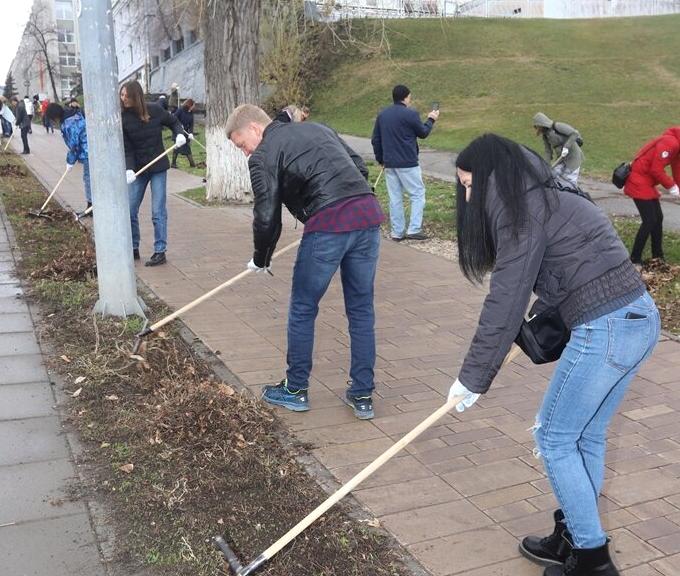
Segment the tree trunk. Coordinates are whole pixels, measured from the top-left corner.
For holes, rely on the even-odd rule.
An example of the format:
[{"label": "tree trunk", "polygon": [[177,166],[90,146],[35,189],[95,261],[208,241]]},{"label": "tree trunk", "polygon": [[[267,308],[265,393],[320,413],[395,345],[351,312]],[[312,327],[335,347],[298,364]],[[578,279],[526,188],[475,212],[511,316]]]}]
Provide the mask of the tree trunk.
[{"label": "tree trunk", "polygon": [[52,66],[45,48],[44,53],[45,61],[52,87],[54,96],[54,102],[60,103],[61,99],[57,90]]},{"label": "tree trunk", "polygon": [[229,113],[237,106],[244,103],[259,104],[258,45],[261,0],[209,0],[205,7],[203,17],[204,41],[204,61],[206,84],[206,137],[207,159],[207,199],[243,202],[252,200],[252,193],[245,156],[227,138],[225,128]]}]

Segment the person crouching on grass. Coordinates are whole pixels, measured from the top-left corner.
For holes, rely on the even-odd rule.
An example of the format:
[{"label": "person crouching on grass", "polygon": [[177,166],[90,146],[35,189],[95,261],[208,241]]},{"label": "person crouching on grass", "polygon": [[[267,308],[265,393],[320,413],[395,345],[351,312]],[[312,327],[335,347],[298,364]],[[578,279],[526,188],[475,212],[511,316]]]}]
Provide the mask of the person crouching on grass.
[{"label": "person crouching on grass", "polygon": [[537,448],[560,509],[554,512],[555,530],[549,537],[526,537],[519,546],[523,556],[546,567],[545,576],[619,576],[609,554],[607,537],[600,522],[598,502],[604,480],[607,429],[636,373],[651,354],[660,334],[659,312],[606,214],[576,189],[554,186],[552,168],[534,152],[506,139],[489,133],[473,141],[456,159],[458,181],[457,224],[460,269],[467,278],[480,284],[490,271],[489,289],[474,337],[448,398],[464,397],[456,407],[459,412],[471,407],[490,386],[519,331],[533,291],[544,308],[554,308],[571,332],[546,391],[534,427]]},{"label": "person crouching on grass", "polygon": [[315,322],[320,301],[339,267],[349,328],[351,353],[350,378],[344,400],[359,419],[370,419],[374,415],[372,397],[374,387],[375,343],[374,282],[379,252],[380,224],[386,219],[368,181],[368,171],[362,159],[329,127],[310,122],[273,122],[263,110],[253,105],[245,104],[236,108],[227,120],[227,134],[231,141],[249,157],[248,163],[254,196],[254,255],[247,268],[258,272],[269,269],[271,258],[282,230],[282,204],[305,225],[294,268],[288,320],[287,375],[279,384],[264,386],[262,397],[266,402],[295,411],[309,411],[308,387],[312,364]]}]

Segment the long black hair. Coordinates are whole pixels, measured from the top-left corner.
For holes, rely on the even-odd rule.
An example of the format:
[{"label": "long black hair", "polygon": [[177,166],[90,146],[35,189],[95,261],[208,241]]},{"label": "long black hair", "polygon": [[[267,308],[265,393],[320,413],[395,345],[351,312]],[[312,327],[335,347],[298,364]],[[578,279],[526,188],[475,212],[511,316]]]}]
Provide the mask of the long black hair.
[{"label": "long black hair", "polygon": [[[472,173],[472,191],[470,201],[466,201],[465,187],[458,180],[457,189],[457,234],[460,268],[467,279],[475,283],[481,283],[485,274],[493,269],[496,259],[496,247],[493,241],[486,212],[487,191],[492,182],[509,216],[512,235],[517,238],[527,219],[527,207],[526,192],[531,183],[543,183],[550,175],[550,168],[537,154],[506,138],[493,134],[485,134],[472,141],[456,158],[456,166],[462,170]],[[528,153],[537,157],[531,162]]]}]

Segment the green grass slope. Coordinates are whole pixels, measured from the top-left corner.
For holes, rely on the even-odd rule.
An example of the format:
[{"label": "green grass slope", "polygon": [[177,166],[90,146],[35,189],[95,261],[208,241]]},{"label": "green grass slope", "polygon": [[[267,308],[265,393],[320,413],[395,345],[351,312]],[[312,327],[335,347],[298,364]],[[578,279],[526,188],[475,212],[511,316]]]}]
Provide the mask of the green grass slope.
[{"label": "green grass slope", "polygon": [[[394,20],[385,22],[391,47],[390,57],[348,57],[322,86],[317,87],[313,97],[313,115],[316,120],[327,122],[339,131],[369,137],[377,111],[391,101],[391,86],[402,82],[411,88],[417,108],[425,115],[432,101],[441,101],[441,118],[426,143],[432,147],[457,151],[482,132],[493,131],[540,149],[542,145],[533,132],[531,119],[537,110],[578,127],[584,137],[585,173],[608,177],[619,162],[630,158],[647,139],[680,122],[680,15],[629,19],[569,20],[498,20],[476,19],[442,20]],[[358,36],[374,24],[357,22],[353,32]]]}]

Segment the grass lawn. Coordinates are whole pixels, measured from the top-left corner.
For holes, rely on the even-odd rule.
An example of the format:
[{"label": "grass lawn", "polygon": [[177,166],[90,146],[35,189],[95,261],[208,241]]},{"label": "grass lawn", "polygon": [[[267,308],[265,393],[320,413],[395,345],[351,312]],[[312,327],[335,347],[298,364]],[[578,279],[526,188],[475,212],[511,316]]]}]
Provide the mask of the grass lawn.
[{"label": "grass lawn", "polygon": [[[453,184],[438,179],[425,177],[426,193],[426,205],[424,211],[423,226],[425,231],[430,235],[442,239],[455,240],[455,188]],[[383,174],[376,188],[376,194],[386,215],[389,215],[389,201],[385,179]],[[380,172],[380,166],[374,163],[368,163],[369,171],[369,180],[372,185]],[[403,195],[407,221],[409,212],[408,195]],[[389,220],[382,226],[389,231]]]},{"label": "grass lawn", "polygon": [[206,198],[206,190],[205,186],[198,187],[183,191],[179,195],[184,197],[203,206],[223,206],[226,204],[224,202],[216,201],[208,201]]},{"label": "grass lawn", "polygon": [[[411,88],[416,106],[424,116],[433,100],[441,102],[441,116],[427,142],[427,146],[458,151],[477,135],[491,130],[536,148],[542,147],[530,124],[537,110],[578,127],[584,139],[585,173],[609,178],[616,164],[631,157],[646,140],[661,133],[668,126],[680,123],[680,61],[676,56],[680,50],[680,15],[642,18],[585,20],[435,19],[389,20],[385,23],[391,46],[391,56],[360,57],[353,53],[313,92],[312,119],[330,124],[340,132],[370,137],[376,113],[391,102],[391,87],[402,82]],[[354,34],[358,36],[373,23],[354,22]]]},{"label": "grass lawn", "polygon": [[[177,162],[178,168],[187,172],[198,176],[205,177],[206,173],[206,154],[204,149],[194,141],[191,144],[192,155],[196,164],[195,168],[191,167],[186,156],[182,155],[178,155]],[[163,134],[164,146],[166,149],[174,143],[174,139],[170,131],[164,130]],[[204,136],[203,132],[198,133],[194,132],[195,138],[205,146]],[[168,158],[172,162],[172,153]]]}]

